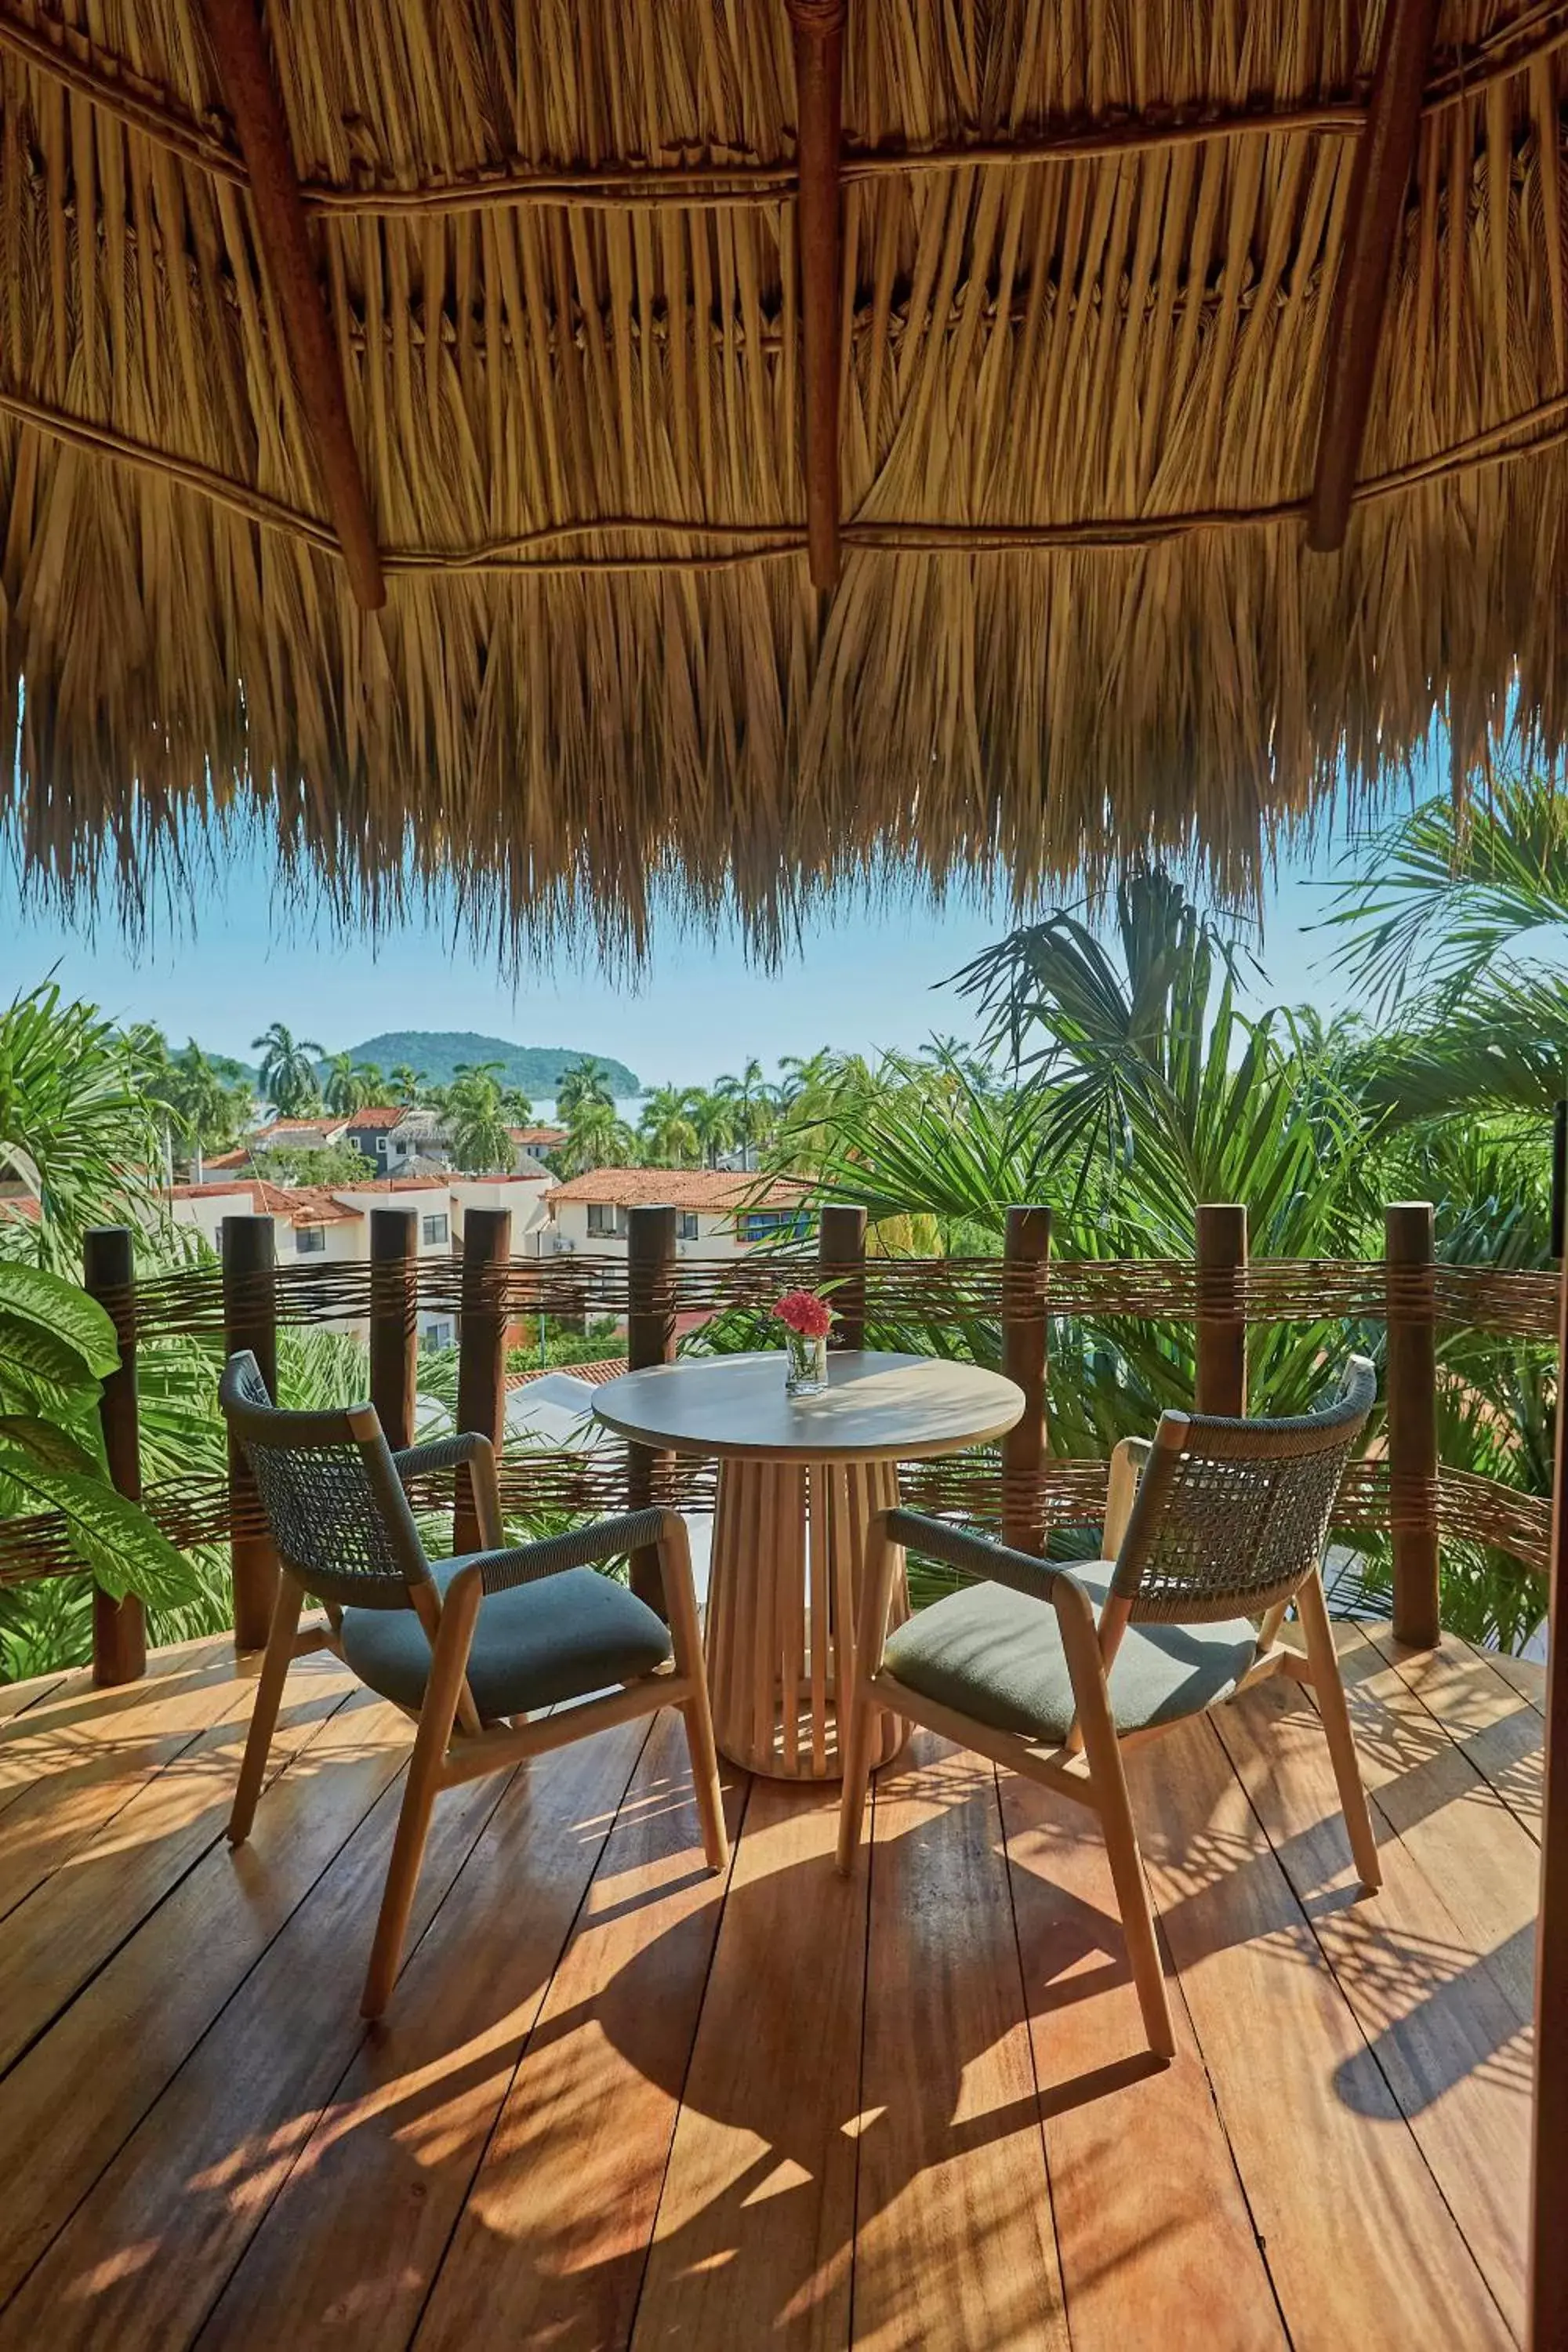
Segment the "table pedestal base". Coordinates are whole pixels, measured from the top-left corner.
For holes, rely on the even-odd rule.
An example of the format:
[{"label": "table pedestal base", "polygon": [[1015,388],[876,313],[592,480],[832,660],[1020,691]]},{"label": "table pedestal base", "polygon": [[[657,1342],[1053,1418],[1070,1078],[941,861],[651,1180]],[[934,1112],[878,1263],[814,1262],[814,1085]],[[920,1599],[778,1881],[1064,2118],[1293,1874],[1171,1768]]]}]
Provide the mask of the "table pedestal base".
[{"label": "table pedestal base", "polygon": [[[841,1460],[805,1464],[731,1458],[721,1465],[707,1617],[706,1656],[716,1741],[723,1755],[751,1771],[782,1779],[835,1779],[842,1774],[836,1702],[852,1677],[868,1519],[900,1500],[895,1465]],[[883,1715],[873,1766],[891,1760],[907,1733],[902,1720]],[[889,1622],[900,1624],[910,1612],[902,1572],[896,1579]]]}]

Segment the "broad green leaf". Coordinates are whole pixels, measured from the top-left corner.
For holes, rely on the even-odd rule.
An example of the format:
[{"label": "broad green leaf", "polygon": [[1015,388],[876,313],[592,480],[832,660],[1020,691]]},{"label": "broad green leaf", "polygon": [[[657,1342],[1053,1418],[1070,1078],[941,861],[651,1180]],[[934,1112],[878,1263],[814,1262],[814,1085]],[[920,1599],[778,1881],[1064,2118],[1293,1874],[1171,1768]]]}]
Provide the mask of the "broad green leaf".
[{"label": "broad green leaf", "polygon": [[0,1445],[10,1444],[22,1448],[40,1468],[79,1472],[89,1476],[101,1477],[101,1467],[91,1453],[58,1423],[31,1415],[0,1412]]},{"label": "broad green leaf", "polygon": [[40,1325],[77,1351],[90,1375],[100,1377],[115,1370],[119,1362],[118,1339],[113,1322],[102,1306],[77,1286],[41,1268],[18,1262],[0,1261],[0,1313]]},{"label": "broad green leaf", "polygon": [[29,1381],[40,1381],[52,1390],[68,1395],[82,1391],[96,1392],[98,1381],[82,1352],[43,1323],[21,1317],[0,1306],[0,1381],[8,1375]]},{"label": "broad green leaf", "polygon": [[141,1507],[120,1496],[103,1478],[71,1471],[42,1468],[17,1447],[0,1444],[0,1475],[29,1496],[40,1508],[58,1510],[66,1520],[72,1549],[102,1589],[118,1600],[133,1592],[153,1609],[178,1607],[194,1599],[199,1588],[195,1573],[182,1553],[164,1538]]}]

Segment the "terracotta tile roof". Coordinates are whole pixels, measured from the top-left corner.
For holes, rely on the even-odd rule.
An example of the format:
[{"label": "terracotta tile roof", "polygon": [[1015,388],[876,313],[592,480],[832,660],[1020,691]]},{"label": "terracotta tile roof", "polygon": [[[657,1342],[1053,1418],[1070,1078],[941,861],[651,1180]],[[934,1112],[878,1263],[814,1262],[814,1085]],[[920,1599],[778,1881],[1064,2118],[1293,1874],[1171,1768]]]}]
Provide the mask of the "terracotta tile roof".
[{"label": "terracotta tile roof", "polygon": [[514,1127],[508,1129],[510,1139],[520,1147],[526,1148],[537,1145],[542,1148],[552,1148],[566,1139],[568,1130],[558,1127],[545,1126]]},{"label": "terracotta tile roof", "polygon": [[0,1195],[0,1219],[8,1219],[37,1223],[41,1221],[41,1205],[33,1195],[17,1193],[13,1195]]},{"label": "terracotta tile roof", "polygon": [[243,1146],[229,1152],[214,1155],[204,1155],[204,1170],[219,1170],[242,1167],[247,1164],[250,1157],[250,1148]]},{"label": "terracotta tile roof", "polygon": [[291,1135],[311,1134],[329,1138],[342,1131],[347,1124],[345,1119],[335,1114],[305,1118],[281,1118],[275,1119],[252,1140],[257,1145],[264,1149],[273,1140]]},{"label": "terracotta tile roof", "polygon": [[363,1213],[359,1209],[339,1202],[329,1187],[284,1187],[264,1179],[254,1178],[241,1181],[177,1185],[167,1189],[163,1196],[171,1201],[250,1198],[252,1213],[280,1217],[295,1226],[352,1222]]},{"label": "terracotta tile roof", "polygon": [[347,1116],[344,1123],[351,1131],[359,1130],[374,1131],[395,1129],[407,1115],[406,1106],[368,1106]]},{"label": "terracotta tile roof", "polygon": [[552,1210],[563,1204],[581,1203],[619,1206],[662,1204],[719,1213],[742,1209],[797,1206],[804,1202],[808,1188],[797,1180],[786,1178],[765,1179],[755,1173],[626,1167],[597,1169],[576,1177],[557,1188],[550,1196]]}]

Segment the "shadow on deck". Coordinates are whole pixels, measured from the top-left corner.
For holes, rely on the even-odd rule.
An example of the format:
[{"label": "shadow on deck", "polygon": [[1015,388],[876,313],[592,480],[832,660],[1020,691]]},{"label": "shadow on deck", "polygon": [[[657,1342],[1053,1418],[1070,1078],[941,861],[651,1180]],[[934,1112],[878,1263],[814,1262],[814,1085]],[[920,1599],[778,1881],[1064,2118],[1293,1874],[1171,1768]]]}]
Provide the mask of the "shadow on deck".
[{"label": "shadow on deck", "polygon": [[1071,1808],[923,1734],[877,1790],[869,1855],[848,1885],[832,1872],[836,1793],[730,1778],[733,1864],[722,1882],[704,1873],[677,1727],[633,1724],[440,1801],[402,1980],[384,2024],[364,2030],[356,2003],[410,1734],[325,1655],[297,1666],[252,1843],[234,1855],[221,1838],[253,1686],[219,1643],[164,1654],[143,1685],[96,1694],[79,1677],[4,1695],[0,1794],[0,2346],[473,2347],[1029,2347],[1510,2344],[1521,2335],[1541,1744],[1540,1672],[1447,1643],[1431,1656],[1396,1652],[1386,1626],[1339,1628],[1387,1878],[1377,1898],[1358,1897],[1310,1698],[1279,1682],[1128,1759],[1182,2046],[1169,2070],[1146,2057],[1101,1852]]}]

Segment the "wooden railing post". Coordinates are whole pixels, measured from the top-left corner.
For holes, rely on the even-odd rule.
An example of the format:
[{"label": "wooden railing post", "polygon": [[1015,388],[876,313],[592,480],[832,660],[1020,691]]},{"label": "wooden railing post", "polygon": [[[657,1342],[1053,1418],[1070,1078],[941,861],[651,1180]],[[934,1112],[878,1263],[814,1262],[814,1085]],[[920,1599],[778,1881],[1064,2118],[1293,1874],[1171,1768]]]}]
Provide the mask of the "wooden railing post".
[{"label": "wooden railing post", "polygon": [[[634,1371],[674,1362],[676,1335],[674,1267],[676,1257],[676,1211],[673,1206],[644,1205],[629,1209],[627,1229],[628,1292],[627,1370]],[[643,1507],[653,1497],[672,1457],[634,1442],[628,1454],[628,1501],[632,1508]],[[630,1571],[632,1590],[650,1606],[664,1613],[663,1588],[656,1552],[646,1550],[632,1554]]]},{"label": "wooden railing post", "polygon": [[[271,1395],[278,1401],[274,1225],[270,1216],[245,1214],[226,1216],[220,1227],[225,1322],[226,1354],[247,1348],[253,1354]],[[275,1549],[264,1525],[254,1481],[243,1451],[231,1435],[228,1444],[228,1485],[235,1643],[241,1653],[266,1645],[279,1578]]]},{"label": "wooden railing post", "polygon": [[[116,1325],[120,1365],[103,1380],[100,1420],[110,1478],[117,1492],[132,1502],[141,1501],[142,1488],[137,1390],[133,1240],[129,1227],[89,1228],[84,1238],[84,1288],[105,1307]],[[97,1686],[110,1686],[141,1678],[146,1667],[146,1630],[143,1605],[133,1594],[120,1601],[95,1585],[92,1599],[92,1680]]]},{"label": "wooden railing post", "polygon": [[1386,1402],[1394,1590],[1393,1629],[1395,1639],[1413,1647],[1435,1647],[1440,1637],[1439,1544],[1438,1540],[1434,1213],[1431,1203],[1407,1202],[1385,1209],[1386,1326]]},{"label": "wooden railing post", "polygon": [[395,1451],[414,1443],[417,1352],[416,1313],[417,1219],[416,1212],[398,1208],[374,1208],[370,1214],[371,1274],[369,1345],[370,1394],[388,1443]]},{"label": "wooden railing post", "polygon": [[1024,1391],[1026,1404],[1021,1419],[1002,1440],[1003,1496],[1002,1539],[1015,1549],[1037,1555],[1044,1549],[1045,1529],[1037,1486],[1047,1444],[1046,1396],[1047,1326],[1045,1283],[1050,1235],[1050,1212],[1046,1206],[1009,1207],[1006,1216],[1003,1276],[1002,1371]]},{"label": "wooden railing post", "polygon": [[[508,1316],[500,1293],[501,1269],[510,1261],[510,1211],[469,1209],[465,1216],[459,1325],[458,1426],[459,1432],[477,1432],[489,1438],[499,1456],[505,1434],[505,1339]],[[478,1550],[481,1540],[470,1477],[458,1473],[456,1488],[453,1529],[454,1553]]]},{"label": "wooden railing post", "polygon": [[1196,1208],[1196,1365],[1194,1409],[1199,1413],[1239,1417],[1247,1412],[1247,1325],[1240,1282],[1247,1265],[1247,1211],[1242,1203],[1204,1203]]},{"label": "wooden railing post", "polygon": [[867,1213],[861,1205],[828,1204],[820,1211],[818,1249],[820,1279],[827,1289],[837,1318],[828,1343],[831,1349],[861,1350],[865,1343],[866,1290],[865,1267]]}]

